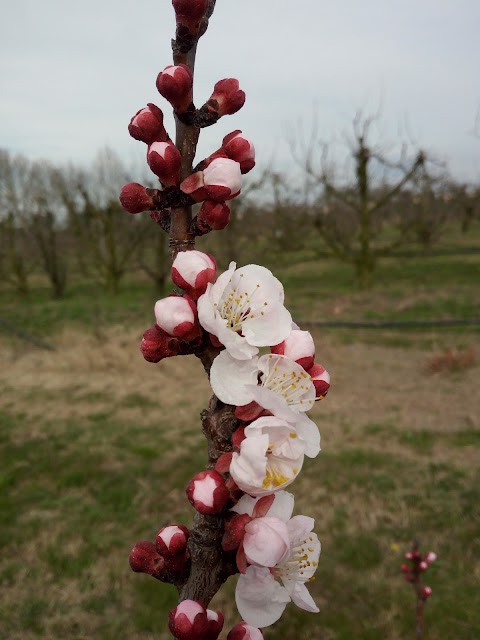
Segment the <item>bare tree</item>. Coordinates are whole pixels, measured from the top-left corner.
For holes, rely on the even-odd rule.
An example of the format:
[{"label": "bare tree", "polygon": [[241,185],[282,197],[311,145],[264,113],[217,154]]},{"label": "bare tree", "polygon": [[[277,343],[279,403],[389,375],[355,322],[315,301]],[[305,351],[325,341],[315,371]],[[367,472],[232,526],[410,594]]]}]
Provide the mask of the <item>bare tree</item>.
[{"label": "bare tree", "polygon": [[[344,176],[338,176],[338,163],[331,159],[329,145],[318,143],[318,137],[314,134],[307,145],[303,146],[299,154],[295,144],[291,144],[294,155],[301,165],[302,170],[310,179],[309,205],[315,219],[315,226],[330,252],[339,259],[353,266],[358,284],[364,288],[372,284],[374,272],[380,257],[389,255],[406,240],[405,233],[397,233],[395,237],[386,238],[382,230],[390,216],[392,204],[401,192],[410,185],[425,165],[425,154],[421,151],[408,154],[405,144],[400,150],[399,159],[394,161],[390,160],[391,153],[385,152],[381,145],[372,142],[372,126],[378,122],[378,115],[369,117],[358,114],[353,123],[353,137],[349,141],[348,164]],[[321,153],[318,161],[319,147]]]}]

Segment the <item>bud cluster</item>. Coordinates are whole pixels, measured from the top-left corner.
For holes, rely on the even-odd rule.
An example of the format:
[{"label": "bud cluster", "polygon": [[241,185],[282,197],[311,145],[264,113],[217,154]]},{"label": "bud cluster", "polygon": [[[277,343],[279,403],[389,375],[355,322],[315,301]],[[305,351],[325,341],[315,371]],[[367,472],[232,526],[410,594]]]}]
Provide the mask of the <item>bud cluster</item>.
[{"label": "bud cluster", "polygon": [[405,558],[407,562],[401,565],[401,571],[403,574],[406,581],[413,584],[416,588],[420,599],[424,601],[428,599],[432,594],[432,589],[428,586],[424,586],[421,581],[422,579],[422,575],[428,570],[430,566],[437,558],[436,554],[432,551],[422,555],[418,549],[416,544],[414,544],[412,549],[405,554]]}]

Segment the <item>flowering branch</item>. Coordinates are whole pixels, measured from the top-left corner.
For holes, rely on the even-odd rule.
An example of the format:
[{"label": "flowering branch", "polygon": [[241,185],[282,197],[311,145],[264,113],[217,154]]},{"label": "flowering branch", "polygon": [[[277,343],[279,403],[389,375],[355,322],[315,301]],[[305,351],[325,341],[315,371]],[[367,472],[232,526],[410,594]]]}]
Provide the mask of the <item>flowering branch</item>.
[{"label": "flowering branch", "polygon": [[416,639],[419,640],[423,637],[423,612],[426,601],[432,594],[432,590],[429,586],[425,586],[422,580],[422,576],[428,569],[431,563],[435,561],[437,557],[435,553],[430,551],[423,556],[420,552],[418,542],[414,540],[411,550],[404,555],[408,562],[401,565],[401,570],[407,582],[411,583],[416,595]]},{"label": "flowering branch", "polygon": [[[329,388],[329,374],[315,360],[315,347],[310,334],[297,328],[284,304],[284,288],[268,269],[255,264],[237,268],[234,262],[218,278],[215,258],[195,249],[195,237],[228,226],[231,211],[226,203],[241,193],[242,176],[255,166],[255,148],[239,129],[225,136],[220,147],[193,167],[200,129],[215,124],[221,117],[238,112],[246,98],[236,78],[218,80],[209,99],[198,110],[193,103],[195,54],[198,40],[206,31],[216,0],[172,0],[177,22],[176,36],[172,43],[174,62],[157,75],[156,88],[173,108],[176,125],[175,145],[164,128],[162,110],[151,102],[130,120],[129,134],[147,144],[147,164],[159,180],[159,189],[150,189],[136,183],[125,185],[120,194],[121,205],[133,215],[147,210],[159,229],[169,233],[172,259],[171,279],[180,291],[155,302],[155,325],[145,332],[140,348],[145,360],[155,364],[168,357],[193,354],[201,360],[214,392],[207,409],[202,412],[202,430],[208,445],[207,469],[196,474],[186,487],[186,496],[196,511],[191,530],[177,523],[160,529],[155,542],[139,541],[130,553],[130,568],[176,586],[180,603],[169,615],[168,626],[178,640],[217,640],[223,626],[223,614],[205,609],[214,595],[229,576],[240,573],[236,591],[237,608],[244,620],[231,629],[226,640],[259,640],[264,637],[259,628],[275,623],[290,600],[309,612],[319,611],[304,583],[313,580],[321,548],[310,517],[293,516],[294,496],[284,491],[299,475],[305,456],[313,458],[320,452],[320,433],[306,414],[318,400],[323,399]],[[192,219],[192,204],[201,203],[198,215]],[[259,348],[268,348],[270,352],[259,356]]]}]

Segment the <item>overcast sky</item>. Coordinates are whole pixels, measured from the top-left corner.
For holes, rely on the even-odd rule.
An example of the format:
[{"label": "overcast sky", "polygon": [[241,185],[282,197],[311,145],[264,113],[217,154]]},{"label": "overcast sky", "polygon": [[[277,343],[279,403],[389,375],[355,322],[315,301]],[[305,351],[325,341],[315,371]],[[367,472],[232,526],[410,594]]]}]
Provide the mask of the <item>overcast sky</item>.
[{"label": "overcast sky", "polygon": [[[244,109],[204,132],[198,152],[202,157],[217,148],[224,134],[239,128],[254,141],[260,166],[274,161],[285,167],[289,164],[288,130],[301,120],[307,136],[314,116],[322,139],[329,140],[347,130],[357,108],[372,112],[382,105],[385,139],[397,140],[399,132],[447,161],[456,178],[474,180],[480,176],[480,140],[471,134],[480,108],[480,0],[219,0],[207,34],[199,43],[194,101],[199,107],[209,96],[214,83],[224,77],[237,77],[248,97]],[[0,51],[0,146],[32,157],[88,164],[100,147],[108,144],[129,162],[145,153],[144,145],[129,138],[127,128],[131,116],[148,102],[154,102],[167,113],[168,107],[155,89],[156,75],[171,62],[170,39],[175,29],[171,0],[14,0],[1,0]]]}]

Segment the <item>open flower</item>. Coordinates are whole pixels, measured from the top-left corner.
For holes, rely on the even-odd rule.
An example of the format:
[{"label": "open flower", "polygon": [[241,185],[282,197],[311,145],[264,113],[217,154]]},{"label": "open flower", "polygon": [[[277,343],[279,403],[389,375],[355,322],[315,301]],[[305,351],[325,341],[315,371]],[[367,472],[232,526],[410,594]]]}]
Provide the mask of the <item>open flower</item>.
[{"label": "open flower", "polygon": [[223,402],[241,407],[254,402],[258,405],[258,412],[251,419],[261,414],[264,410],[290,423],[310,422],[303,414],[314,406],[315,398],[315,387],[310,376],[302,367],[292,360],[282,355],[269,354],[239,362],[226,351],[222,351],[215,359],[211,369],[211,385],[214,392]]},{"label": "open flower", "polygon": [[[290,542],[290,554],[272,569],[264,567],[251,566],[239,578],[236,589],[236,602],[240,615],[248,624],[258,627],[270,626],[280,618],[288,602],[292,601],[301,608],[310,612],[318,612],[319,610],[304,583],[312,580],[317,567],[321,546],[316,534],[312,532],[314,519],[304,516],[296,516],[287,523]],[[283,587],[275,581],[279,580],[283,583]]]},{"label": "open flower", "polygon": [[230,466],[230,474],[240,489],[252,496],[262,496],[284,488],[293,482],[301,469],[305,454],[313,458],[320,450],[319,442],[320,438],[317,427],[309,419],[306,424],[293,425],[274,416],[260,417],[245,428],[245,438],[240,445],[240,453],[234,452]]},{"label": "open flower", "polygon": [[205,293],[198,301],[199,320],[202,326],[219,340],[233,357],[242,360],[250,359],[258,353],[258,346],[271,346],[284,340],[291,332],[291,315],[283,305],[284,299],[283,286],[268,269],[258,265],[249,265],[236,269],[236,264],[231,262],[228,270],[221,275],[213,285],[209,284]]}]

